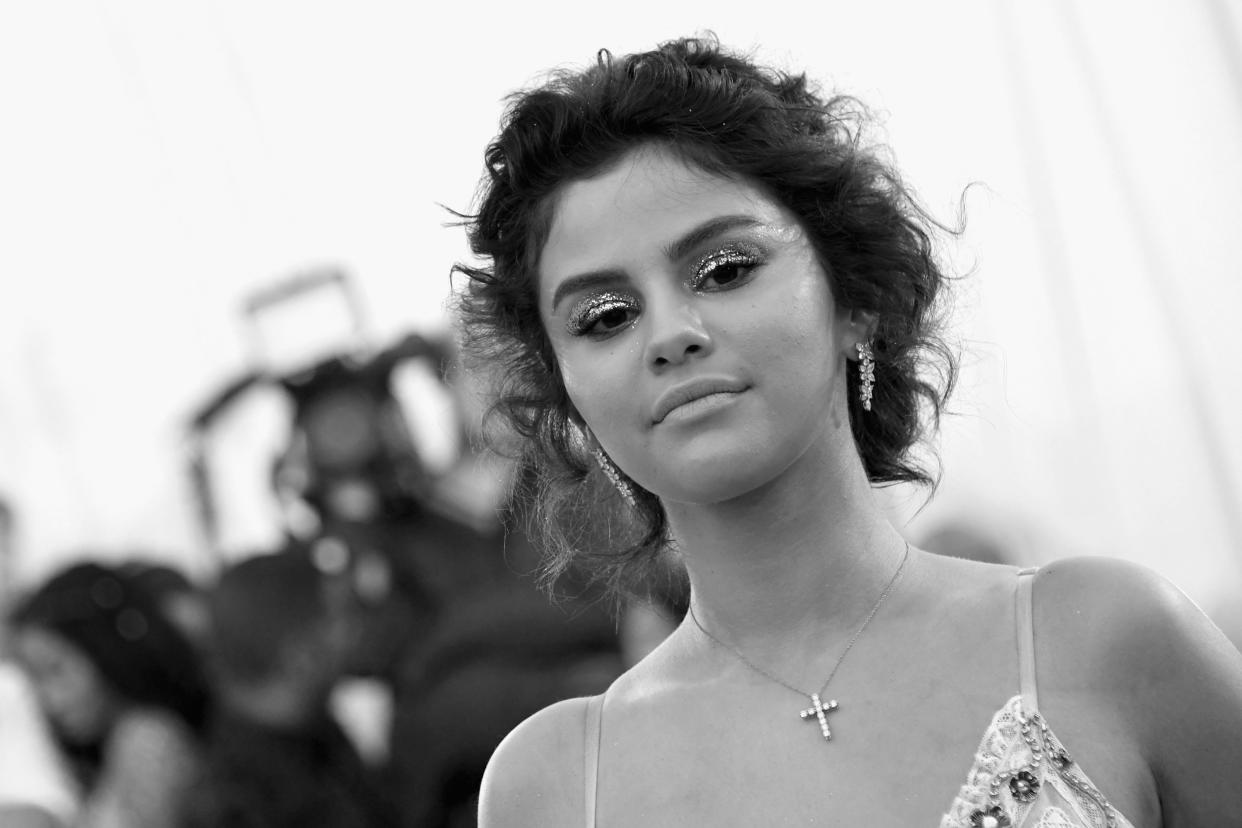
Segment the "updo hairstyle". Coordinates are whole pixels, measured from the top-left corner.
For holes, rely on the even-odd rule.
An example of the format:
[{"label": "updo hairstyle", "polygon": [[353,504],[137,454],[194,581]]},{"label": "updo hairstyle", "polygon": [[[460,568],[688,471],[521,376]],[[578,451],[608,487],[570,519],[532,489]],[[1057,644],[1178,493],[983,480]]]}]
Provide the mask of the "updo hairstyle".
[{"label": "updo hairstyle", "polygon": [[[882,149],[863,140],[871,116],[855,98],[822,95],[805,77],[768,68],[726,50],[711,37],[674,40],[651,51],[618,58],[603,50],[587,69],[554,71],[541,85],[511,96],[499,134],[485,152],[486,169],[473,214],[461,216],[479,266],[458,264],[454,271],[467,277],[456,297],[463,355],[492,381],[493,443],[519,458],[523,472],[516,495],[545,554],[545,582],[552,583],[575,562],[617,595],[651,588],[653,575],[667,574],[668,524],[659,498],[632,482],[636,505],[625,504],[596,465],[583,441],[539,312],[537,266],[552,223],[555,197],[564,184],[596,176],[636,147],[654,145],[670,151],[699,170],[752,183],[799,218],[830,280],[833,297],[841,307],[874,313],[878,321],[873,341],[876,369],[872,411],[864,411],[858,399],[858,363],[851,360],[848,374],[850,427],[866,472],[873,485],[911,482],[932,485],[935,477],[914,449],[937,425],[956,373],[955,357],[940,335],[941,304],[937,299],[947,278],[933,254],[936,231],[955,232],[933,220],[917,202]],[[519,438],[507,444],[498,434]]]}]

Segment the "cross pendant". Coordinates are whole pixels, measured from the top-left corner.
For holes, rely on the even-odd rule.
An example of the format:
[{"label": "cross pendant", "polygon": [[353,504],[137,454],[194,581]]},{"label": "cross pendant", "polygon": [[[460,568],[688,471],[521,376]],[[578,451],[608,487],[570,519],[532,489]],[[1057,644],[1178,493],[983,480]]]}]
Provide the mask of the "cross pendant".
[{"label": "cross pendant", "polygon": [[809,697],[813,705],[809,708],[800,711],[800,716],[804,720],[816,719],[819,723],[824,740],[831,740],[831,732],[827,720],[826,713],[835,710],[838,706],[836,699],[824,703],[817,692]]}]

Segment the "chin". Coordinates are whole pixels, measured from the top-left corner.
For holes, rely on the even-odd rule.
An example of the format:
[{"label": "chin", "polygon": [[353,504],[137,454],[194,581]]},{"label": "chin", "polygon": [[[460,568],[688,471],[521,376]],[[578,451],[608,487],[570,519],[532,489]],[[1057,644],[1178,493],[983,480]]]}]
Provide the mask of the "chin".
[{"label": "chin", "polygon": [[807,477],[802,472],[822,465],[829,440],[821,430],[795,423],[786,428],[767,428],[731,429],[699,434],[690,439],[657,445],[648,455],[647,475],[633,479],[663,499],[688,504],[707,505],[734,500],[766,489],[789,475],[798,478]]},{"label": "chin", "polygon": [[763,487],[779,476],[788,465],[769,451],[744,451],[735,445],[730,450],[718,451],[699,457],[680,457],[675,465],[669,464],[656,473],[658,477],[648,488],[663,499],[689,504],[706,505],[724,502],[742,497]]}]

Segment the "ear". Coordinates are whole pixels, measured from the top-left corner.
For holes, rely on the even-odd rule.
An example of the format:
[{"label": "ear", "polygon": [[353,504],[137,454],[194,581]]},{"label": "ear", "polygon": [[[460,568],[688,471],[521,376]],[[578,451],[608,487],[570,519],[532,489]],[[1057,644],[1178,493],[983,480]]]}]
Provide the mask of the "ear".
[{"label": "ear", "polygon": [[878,325],[878,314],[872,311],[850,308],[842,326],[841,347],[846,353],[847,359],[857,359],[856,344],[868,342],[873,338]]}]

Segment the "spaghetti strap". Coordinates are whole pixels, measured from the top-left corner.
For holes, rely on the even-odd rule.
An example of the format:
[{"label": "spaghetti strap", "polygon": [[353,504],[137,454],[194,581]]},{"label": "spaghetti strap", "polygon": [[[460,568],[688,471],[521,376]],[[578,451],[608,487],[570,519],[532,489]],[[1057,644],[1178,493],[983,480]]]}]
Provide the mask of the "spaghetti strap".
[{"label": "spaghetti strap", "polygon": [[602,727],[602,709],[605,695],[601,694],[587,699],[584,741],[585,827],[594,828],[596,821],[596,798],[598,775],[598,766]]},{"label": "spaghetti strap", "polygon": [[1032,568],[1019,571],[1015,606],[1020,689],[1024,711],[1029,715],[1038,712],[1035,654],[1032,592],[1034,579],[1037,569]]}]

